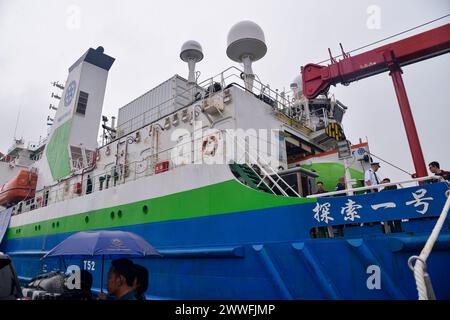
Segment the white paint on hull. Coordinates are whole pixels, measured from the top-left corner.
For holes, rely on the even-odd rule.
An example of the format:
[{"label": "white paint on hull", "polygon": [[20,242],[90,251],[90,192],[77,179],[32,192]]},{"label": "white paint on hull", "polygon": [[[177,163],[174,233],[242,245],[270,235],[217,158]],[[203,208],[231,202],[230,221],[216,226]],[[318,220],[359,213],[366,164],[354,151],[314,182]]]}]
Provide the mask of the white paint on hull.
[{"label": "white paint on hull", "polygon": [[178,167],[166,172],[132,181],[102,191],[98,191],[88,195],[60,202],[41,208],[11,217],[10,227],[15,227],[35,223],[42,221],[74,215],[81,213],[145,200],[168,195],[175,193],[194,189],[234,179],[228,165],[189,165]]}]

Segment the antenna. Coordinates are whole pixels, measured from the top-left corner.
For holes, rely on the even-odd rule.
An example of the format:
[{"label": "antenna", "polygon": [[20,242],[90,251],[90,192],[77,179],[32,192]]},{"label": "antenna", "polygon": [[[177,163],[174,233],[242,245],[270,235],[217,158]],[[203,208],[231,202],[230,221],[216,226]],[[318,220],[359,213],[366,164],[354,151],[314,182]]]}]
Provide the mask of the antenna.
[{"label": "antenna", "polygon": [[55,81],[51,83],[53,86],[58,88],[62,90],[64,90],[64,86],[57,81]]},{"label": "antenna", "polygon": [[180,56],[181,60],[188,63],[189,71],[188,84],[196,84],[195,69],[196,62],[200,62],[203,58],[202,47],[198,42],[193,40],[189,40],[182,45]]},{"label": "antenna", "polygon": [[226,52],[228,57],[235,62],[243,63],[244,67],[244,78],[246,89],[252,91],[253,89],[253,83],[255,76],[252,69],[252,63],[264,57],[267,51],[267,47],[265,43],[265,38],[264,33],[260,26],[251,21],[241,21],[233,26],[228,33],[227,42],[228,43]]},{"label": "antenna", "polygon": [[16,139],[16,134],[19,121],[20,117],[21,110],[21,106],[19,106],[19,109],[17,117],[16,122],[14,133],[14,139]]}]

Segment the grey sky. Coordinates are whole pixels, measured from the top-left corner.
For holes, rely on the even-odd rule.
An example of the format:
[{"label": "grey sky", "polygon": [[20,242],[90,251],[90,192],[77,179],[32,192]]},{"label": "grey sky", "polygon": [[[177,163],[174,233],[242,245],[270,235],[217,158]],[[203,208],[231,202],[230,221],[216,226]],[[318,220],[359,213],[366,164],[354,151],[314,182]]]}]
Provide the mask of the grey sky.
[{"label": "grey sky", "polygon": [[[16,136],[35,141],[46,134],[46,118],[53,113],[48,109],[52,89],[50,82],[56,80],[65,81],[68,67],[90,47],[104,46],[106,53],[117,59],[110,71],[104,105],[104,115],[115,115],[118,108],[177,73],[187,77],[187,67],[179,58],[179,49],[184,41],[194,39],[202,43],[205,58],[198,66],[203,78],[214,75],[233,64],[225,54],[227,33],[233,24],[244,19],[253,20],[263,28],[268,46],[267,56],[254,65],[254,70],[265,83],[270,83],[272,88],[288,88],[290,82],[300,71],[300,66],[310,62],[317,62],[327,58],[327,48],[331,47],[334,54],[340,53],[338,43],[342,42],[347,51],[412,27],[450,12],[450,0],[422,1],[260,1],[110,1],[53,1],[49,0],[35,1],[0,0],[0,151],[5,151],[11,144],[19,107],[22,111]],[[367,136],[373,152],[409,171],[414,171],[404,130],[391,79],[386,73],[345,87],[340,86],[331,90],[349,109],[344,122],[347,135],[353,143]],[[439,160],[445,169],[450,169],[450,152],[448,146],[448,121],[450,114],[448,93],[450,80],[450,54],[404,68],[404,78],[426,161]],[[366,8],[376,4],[381,10],[381,29],[369,29],[366,24],[369,15]],[[392,178],[407,178],[400,172],[383,164],[381,173]],[[450,21],[447,19],[417,31],[423,31]],[[78,29],[75,21],[73,8],[80,11]]]}]

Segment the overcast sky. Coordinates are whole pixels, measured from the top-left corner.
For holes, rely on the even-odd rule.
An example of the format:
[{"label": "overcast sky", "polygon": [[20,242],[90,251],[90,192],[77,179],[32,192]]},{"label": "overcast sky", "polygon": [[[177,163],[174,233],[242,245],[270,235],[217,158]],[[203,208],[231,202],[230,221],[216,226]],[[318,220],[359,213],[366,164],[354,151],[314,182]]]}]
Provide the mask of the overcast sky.
[{"label": "overcast sky", "polygon": [[[46,117],[52,114],[48,108],[52,90],[58,92],[49,83],[56,80],[65,82],[68,67],[90,47],[104,46],[106,54],[116,57],[116,61],[110,71],[104,104],[104,115],[116,115],[118,108],[177,73],[187,77],[187,67],[179,58],[179,50],[184,41],[194,39],[202,43],[205,59],[197,65],[203,79],[216,74],[233,64],[226,56],[226,36],[231,26],[241,20],[253,20],[263,28],[268,46],[267,55],[252,67],[264,83],[270,83],[272,88],[288,88],[291,81],[306,63],[322,61],[328,57],[327,48],[338,54],[340,41],[346,50],[353,49],[450,13],[450,0],[418,1],[405,0],[301,1],[170,1],[78,1],[44,0],[38,1],[0,0],[0,151],[6,151],[11,144],[19,108],[21,113],[16,136],[33,142],[46,135]],[[345,86],[330,89],[349,108],[344,120],[347,137],[355,144],[359,138],[368,138],[372,152],[396,164],[410,172],[415,172],[391,79],[386,73]],[[450,54],[404,68],[404,79],[426,161],[438,160],[445,169],[450,170],[450,152],[448,140],[450,69]],[[383,164],[380,172],[385,176],[398,179],[407,178],[404,173]],[[409,35],[450,22],[449,18],[415,31]]]}]

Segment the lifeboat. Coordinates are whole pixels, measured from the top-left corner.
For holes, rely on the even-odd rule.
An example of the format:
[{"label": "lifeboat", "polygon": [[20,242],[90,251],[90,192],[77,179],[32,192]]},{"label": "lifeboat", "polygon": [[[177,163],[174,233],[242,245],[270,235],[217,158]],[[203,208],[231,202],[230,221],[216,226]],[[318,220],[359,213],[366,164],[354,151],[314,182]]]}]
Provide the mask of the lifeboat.
[{"label": "lifeboat", "polygon": [[12,179],[6,183],[0,186],[0,206],[8,206],[19,202],[26,199],[34,197],[38,178],[36,173],[25,169],[19,171],[16,177]]}]

